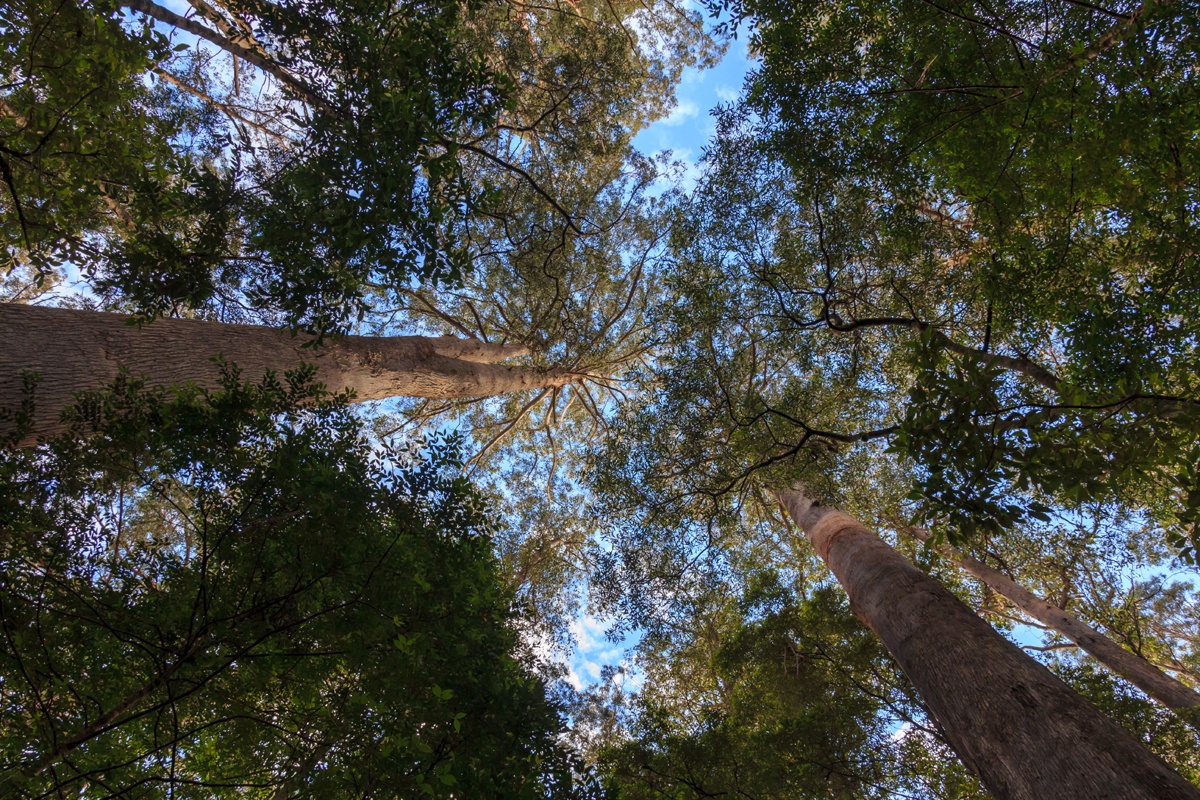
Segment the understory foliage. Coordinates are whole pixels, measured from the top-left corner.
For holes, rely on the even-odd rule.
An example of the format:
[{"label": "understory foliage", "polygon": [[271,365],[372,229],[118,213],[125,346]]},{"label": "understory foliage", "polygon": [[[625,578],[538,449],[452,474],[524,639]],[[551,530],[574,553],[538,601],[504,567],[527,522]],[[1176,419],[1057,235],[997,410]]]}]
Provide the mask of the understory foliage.
[{"label": "understory foliage", "polygon": [[1086,661],[1082,663],[1060,663],[1054,665],[1058,674],[1091,703],[1149,747],[1181,775],[1194,783],[1200,784],[1200,736],[1177,716],[1146,698],[1093,663]]},{"label": "understory foliage", "polygon": [[[823,585],[804,595],[781,584],[778,574],[762,574],[740,597],[697,604],[697,615],[675,631],[658,633],[641,646],[646,685],[633,702],[626,740],[610,740],[598,755],[626,798],[702,798],[724,793],[781,800],[798,797],[858,798],[898,796],[985,797],[955,760],[935,729],[925,728],[920,703],[873,635],[852,616],[838,588]],[[935,781],[941,790],[927,792]]]},{"label": "understory foliage", "polygon": [[370,448],[342,399],[323,394],[302,374],[244,384],[231,368],[223,392],[150,390],[129,379],[108,393],[84,397],[73,413],[76,434],[30,449],[6,449],[0,457],[0,780],[5,797],[548,797],[594,796],[595,789],[559,741],[562,721],[541,685],[515,658],[510,595],[502,589],[481,497],[457,474],[458,445],[443,439],[419,451]]}]

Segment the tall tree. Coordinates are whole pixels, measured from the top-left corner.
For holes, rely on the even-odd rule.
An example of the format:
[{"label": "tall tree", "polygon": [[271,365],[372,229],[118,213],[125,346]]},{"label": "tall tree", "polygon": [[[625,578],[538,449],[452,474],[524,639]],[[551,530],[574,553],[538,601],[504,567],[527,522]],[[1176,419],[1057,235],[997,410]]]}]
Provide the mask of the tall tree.
[{"label": "tall tree", "polygon": [[220,359],[235,364],[248,375],[258,379],[266,372],[290,371],[314,363],[317,379],[332,391],[351,390],[359,402],[401,396],[436,398],[476,397],[543,387],[562,387],[580,378],[572,373],[500,365],[495,362],[526,352],[524,348],[453,337],[339,337],[320,344],[270,328],[187,319],[161,319],[142,326],[123,315],[5,303],[0,306],[0,329],[9,345],[0,359],[0,409],[6,409],[10,422],[22,404],[33,404],[25,420],[27,441],[63,431],[62,414],[79,392],[106,388],[124,372],[159,386],[191,384],[207,389],[217,389],[223,380]]},{"label": "tall tree", "polygon": [[[1092,625],[1127,649],[1195,688],[1200,677],[1195,657],[1200,621],[1196,606],[1196,566],[1178,561],[1169,545],[1142,531],[1145,520],[1124,519],[1101,508],[1100,512],[1038,525],[1036,534],[995,538],[967,545],[970,553]],[[1070,642],[1050,633],[1043,645],[1064,657],[1074,654]],[[1002,602],[992,602],[997,614],[1008,613]]]},{"label": "tall tree", "polygon": [[[663,354],[640,374],[645,392],[624,410],[596,476],[610,512],[634,518],[614,525],[623,553],[610,559],[634,581],[679,571],[714,548],[745,546],[727,519],[797,477],[819,483],[835,501],[870,518],[891,510],[938,520],[957,540],[1002,536],[1018,521],[1088,504],[1149,516],[1148,534],[1166,537],[1186,557],[1191,551],[1190,497],[1198,436],[1194,338],[1181,300],[1196,284],[1195,216],[1186,178],[1197,168],[1191,112],[1176,112],[1174,98],[1194,106],[1195,9],[1163,6],[1101,8],[1064,3],[1045,6],[883,2],[795,9],[781,4],[734,4],[763,66],[749,79],[742,102],[723,109],[698,188],[681,211],[657,323]],[[1158,137],[1125,144],[1130,120],[1151,121]]]},{"label": "tall tree", "polygon": [[[1096,629],[1066,611],[1037,596],[1001,572],[970,556],[942,546],[939,551],[949,560],[1013,602],[1020,611],[1071,641],[1112,671],[1121,676],[1163,705],[1176,711],[1191,724],[1200,727],[1200,695],[1137,654],[1128,651]],[[917,527],[906,526],[905,530],[923,542],[932,542],[930,531]]]},{"label": "tall tree", "polygon": [[[28,6],[28,24],[10,28],[13,82],[7,94],[4,134],[18,158],[6,208],[13,262],[43,281],[64,258],[80,266],[106,307],[153,317],[161,314],[297,325],[321,332],[344,329],[357,315],[363,331],[448,333],[528,346],[542,370],[605,378],[643,348],[636,317],[644,279],[621,263],[652,239],[639,208],[658,167],[629,149],[635,131],[668,111],[682,68],[716,52],[695,14],[670,3],[615,3],[604,1],[549,7],[491,2],[450,7],[385,2],[328,9],[286,3],[197,3],[186,17],[153,3]],[[111,70],[70,71],[71,60],[95,58]],[[95,157],[79,165],[72,142],[83,136]],[[488,394],[432,389],[425,398]],[[556,379],[535,378],[518,385],[557,388]],[[41,224],[28,223],[27,209],[44,207]],[[40,358],[33,352],[14,357],[17,369]],[[74,217],[60,206],[65,197],[80,209]]]},{"label": "tall tree", "polygon": [[1043,667],[1001,637],[935,581],[926,576],[851,517],[829,507],[819,506],[798,490],[779,492],[779,498],[848,593],[852,609],[879,637],[920,692],[960,757],[997,798],[1147,797],[1200,797],[1200,792]]}]

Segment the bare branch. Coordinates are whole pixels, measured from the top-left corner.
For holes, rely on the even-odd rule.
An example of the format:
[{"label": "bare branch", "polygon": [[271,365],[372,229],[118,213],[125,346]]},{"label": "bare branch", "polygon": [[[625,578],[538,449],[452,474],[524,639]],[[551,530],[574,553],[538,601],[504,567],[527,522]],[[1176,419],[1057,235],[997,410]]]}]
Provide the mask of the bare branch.
[{"label": "bare branch", "polygon": [[182,81],[161,67],[155,67],[152,71],[161,78],[183,91],[192,95],[218,109],[236,123],[240,122],[274,139],[282,145],[287,146],[291,144],[285,136],[261,124],[251,120],[244,116],[232,105],[219,101],[202,91]]},{"label": "bare branch", "polygon": [[336,118],[342,117],[342,113],[328,102],[314,89],[292,75],[277,63],[255,51],[222,37],[218,32],[156,4],[150,0],[123,0],[123,6],[190,33],[258,67],[281,82],[306,102]]}]

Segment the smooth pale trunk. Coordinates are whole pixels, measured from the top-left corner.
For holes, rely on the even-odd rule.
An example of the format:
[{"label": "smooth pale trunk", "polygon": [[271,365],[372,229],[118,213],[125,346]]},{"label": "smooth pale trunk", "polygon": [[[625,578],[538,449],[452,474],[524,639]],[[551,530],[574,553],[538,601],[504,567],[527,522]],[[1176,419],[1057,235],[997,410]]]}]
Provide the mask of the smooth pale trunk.
[{"label": "smooth pale trunk", "polygon": [[792,490],[777,493],[780,500],[849,595],[851,610],[877,634],[912,682],[959,756],[997,800],[1200,800],[1200,791],[1103,715],[1058,678],[992,629],[940,584],[922,572],[856,520],[835,509],[815,505],[801,492]]},{"label": "smooth pale trunk", "polygon": [[[971,557],[943,547],[938,550],[946,558],[1010,600],[1027,615],[1059,633],[1088,653],[1106,667],[1124,678],[1161,704],[1178,712],[1183,720],[1196,727],[1200,727],[1200,695],[1137,655],[1125,649],[1086,623],[1028,591],[1004,574]],[[919,528],[905,528],[914,536],[927,542],[931,533]]]},{"label": "smooth pale trunk", "polygon": [[281,374],[307,363],[317,366],[316,379],[333,391],[352,389],[358,402],[400,396],[446,399],[489,396],[526,389],[565,385],[579,379],[576,375],[489,363],[524,353],[523,348],[452,337],[370,337],[346,336],[328,340],[319,347],[303,347],[307,340],[273,328],[185,319],[159,319],[138,328],[125,315],[0,303],[0,408],[16,408],[22,401],[22,372],[38,373],[32,434],[25,443],[61,432],[60,416],[78,391],[103,389],[111,384],[122,368],[154,385],[181,385],[189,382],[207,389],[221,388],[221,370],[214,357],[239,365],[243,380],[260,381],[267,369]]}]

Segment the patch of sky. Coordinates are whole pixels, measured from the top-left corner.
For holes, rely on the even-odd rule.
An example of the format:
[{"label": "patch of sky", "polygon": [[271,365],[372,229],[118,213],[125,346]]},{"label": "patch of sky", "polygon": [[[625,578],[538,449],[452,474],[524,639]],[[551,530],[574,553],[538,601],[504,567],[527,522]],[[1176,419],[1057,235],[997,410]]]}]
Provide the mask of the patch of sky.
[{"label": "patch of sky", "polygon": [[740,95],[747,73],[755,67],[744,38],[730,41],[724,57],[717,65],[709,69],[686,68],[676,90],[675,105],[669,115],[639,132],[632,144],[642,152],[653,156],[667,155],[679,165],[678,179],[684,189],[690,189],[699,177],[700,161],[703,151],[716,129],[713,113],[717,106],[735,101]]},{"label": "patch of sky", "polygon": [[637,644],[637,634],[630,634],[615,640],[609,636],[610,622],[584,612],[569,627],[576,644],[576,649],[568,663],[566,680],[577,690],[596,685],[605,677],[605,666],[625,667],[625,672],[617,672],[613,679],[626,679],[626,688],[638,688],[641,684],[641,677],[628,661],[628,650]]}]

